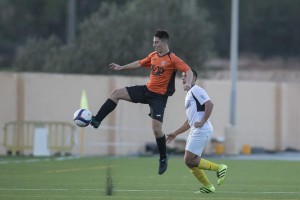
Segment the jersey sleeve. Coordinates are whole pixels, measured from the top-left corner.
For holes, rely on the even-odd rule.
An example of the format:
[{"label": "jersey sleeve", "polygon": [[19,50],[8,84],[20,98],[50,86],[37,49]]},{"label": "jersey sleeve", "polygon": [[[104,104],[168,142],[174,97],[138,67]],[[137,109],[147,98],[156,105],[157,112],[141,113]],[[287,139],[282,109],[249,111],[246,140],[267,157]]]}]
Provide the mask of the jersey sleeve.
[{"label": "jersey sleeve", "polygon": [[210,98],[204,89],[200,87],[198,87],[193,90],[192,91],[193,94],[197,99],[200,103],[202,105],[206,102],[210,100]]},{"label": "jersey sleeve", "polygon": [[173,53],[172,60],[174,65],[176,69],[182,71],[182,72],[186,72],[191,69],[190,68],[183,60],[182,60],[174,54]]},{"label": "jersey sleeve", "polygon": [[139,60],[139,64],[144,67],[149,68],[151,67],[151,59],[156,52],[153,52],[151,53],[145,58],[141,60]]}]

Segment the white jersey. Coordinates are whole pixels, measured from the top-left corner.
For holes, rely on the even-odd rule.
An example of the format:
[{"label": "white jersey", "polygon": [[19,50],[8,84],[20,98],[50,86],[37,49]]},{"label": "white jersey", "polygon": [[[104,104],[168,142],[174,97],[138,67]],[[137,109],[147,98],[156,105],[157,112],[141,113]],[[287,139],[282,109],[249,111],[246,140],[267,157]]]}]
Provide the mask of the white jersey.
[{"label": "white jersey", "polygon": [[[185,98],[185,106],[187,118],[192,131],[195,129],[194,124],[195,122],[199,122],[202,120],[205,110],[205,108],[204,103],[208,101],[210,99],[205,90],[199,86],[198,85],[194,85],[187,93],[186,97]],[[209,119],[208,119],[204,125],[202,127],[198,128],[202,131],[213,131],[213,128],[211,123]]]}]

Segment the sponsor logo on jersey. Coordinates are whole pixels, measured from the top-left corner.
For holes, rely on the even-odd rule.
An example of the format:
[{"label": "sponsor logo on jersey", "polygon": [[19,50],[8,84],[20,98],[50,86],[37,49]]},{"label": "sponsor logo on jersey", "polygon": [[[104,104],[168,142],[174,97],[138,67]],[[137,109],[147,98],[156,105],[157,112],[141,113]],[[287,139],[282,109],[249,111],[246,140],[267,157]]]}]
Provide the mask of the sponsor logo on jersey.
[{"label": "sponsor logo on jersey", "polygon": [[152,65],[151,68],[151,74],[157,76],[159,76],[164,73],[164,68],[159,66],[156,66]]}]

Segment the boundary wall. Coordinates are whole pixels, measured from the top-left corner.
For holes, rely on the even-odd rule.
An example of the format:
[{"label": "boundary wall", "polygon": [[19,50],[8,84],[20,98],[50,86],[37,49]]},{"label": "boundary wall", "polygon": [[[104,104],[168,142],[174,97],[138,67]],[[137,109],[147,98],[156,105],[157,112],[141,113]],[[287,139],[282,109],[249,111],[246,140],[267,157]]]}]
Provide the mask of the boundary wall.
[{"label": "boundary wall", "polygon": [[[4,135],[3,129],[6,123],[14,121],[59,121],[73,124],[73,114],[80,106],[82,90],[86,91],[90,110],[95,114],[114,89],[130,85],[146,84],[148,77],[109,76],[93,75],[77,75],[34,73],[0,73],[0,93],[1,97],[0,106],[0,155],[6,155],[6,150],[3,145]],[[253,147],[260,147],[270,150],[284,150],[288,148],[300,149],[300,83],[264,82],[238,81],[237,86],[237,137],[235,142],[240,152],[244,144]],[[99,129],[88,127],[82,129],[76,126],[75,133],[75,146],[70,153],[85,155],[132,155],[145,152],[145,143],[154,143],[155,139],[151,129],[151,121],[148,116],[149,110],[148,105],[136,104],[124,101],[120,101],[117,107],[102,123]],[[223,139],[225,129],[229,121],[230,81],[208,80],[202,80],[197,83],[205,88],[215,105],[211,118],[214,128],[214,137]],[[173,131],[185,121],[184,98],[186,94],[183,90],[179,76],[176,81],[176,93],[169,99],[165,114],[163,129],[165,133]],[[183,140],[187,138],[188,132],[178,137]],[[175,146],[171,143],[170,147]]]}]

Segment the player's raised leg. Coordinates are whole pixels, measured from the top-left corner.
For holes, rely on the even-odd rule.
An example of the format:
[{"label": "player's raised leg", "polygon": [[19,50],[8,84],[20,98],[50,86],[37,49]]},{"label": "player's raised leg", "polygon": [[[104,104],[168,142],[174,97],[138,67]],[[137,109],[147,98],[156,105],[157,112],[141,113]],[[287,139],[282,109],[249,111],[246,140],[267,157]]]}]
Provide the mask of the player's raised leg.
[{"label": "player's raised leg", "polygon": [[221,164],[220,163],[220,168],[218,172],[217,171],[217,176],[218,180],[217,184],[220,185],[224,182],[226,175],[228,167],[227,165]]},{"label": "player's raised leg", "polygon": [[196,167],[192,167],[194,168],[190,168],[191,173],[195,176],[198,181],[201,182],[204,186],[200,188],[200,192],[203,193],[214,193],[215,191],[215,189],[213,185],[208,179],[204,171]]},{"label": "player's raised leg", "polygon": [[[215,192],[215,189],[212,183],[210,182],[205,173],[204,170],[198,168],[199,160],[200,162],[200,157],[197,155],[193,153],[188,150],[185,151],[184,160],[185,164],[190,168],[190,172],[194,175],[199,182],[203,184],[203,187],[200,188],[200,192],[203,193],[211,193]],[[189,147],[191,147],[190,145]]]},{"label": "player's raised leg", "polygon": [[201,159],[199,163],[198,168],[201,169],[215,171],[217,172],[218,184],[219,185],[220,185],[224,182],[226,175],[228,167],[229,166],[227,166],[223,164],[217,164],[213,162],[206,160],[202,158]]},{"label": "player's raised leg", "polygon": [[120,99],[123,100],[131,101],[128,93],[126,88],[120,88],[122,89],[117,89],[113,91],[111,95],[101,107],[96,115],[92,117],[91,124],[94,128],[98,128],[100,125],[103,119],[111,112],[115,109]]}]

